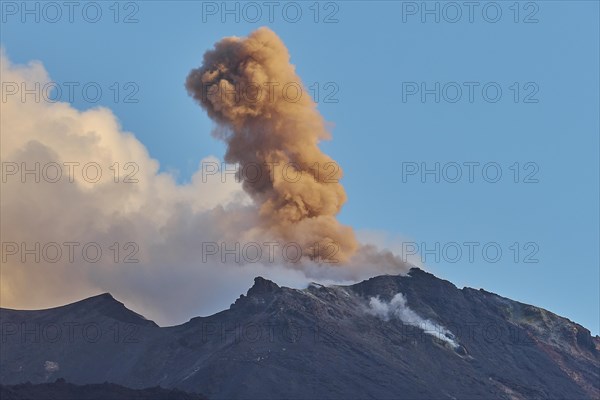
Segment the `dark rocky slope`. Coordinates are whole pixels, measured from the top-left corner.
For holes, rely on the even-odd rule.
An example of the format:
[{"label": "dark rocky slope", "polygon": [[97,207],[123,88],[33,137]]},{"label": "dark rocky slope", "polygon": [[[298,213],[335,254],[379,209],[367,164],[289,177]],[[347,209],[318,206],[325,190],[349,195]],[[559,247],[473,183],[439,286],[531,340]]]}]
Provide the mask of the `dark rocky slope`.
[{"label": "dark rocky slope", "polygon": [[516,302],[482,290],[458,289],[450,283],[418,269],[413,269],[408,276],[379,276],[354,285],[326,287],[315,284],[304,290],[284,288],[262,278],[256,278],[254,286],[227,310],[208,317],[195,318],[182,325],[162,328],[127,309],[109,295],[102,295],[63,307],[39,311],[20,311],[1,309],[2,339],[0,383],[47,382],[60,377],[77,384],[112,382],[134,388],[161,386],[206,394],[211,399],[253,398],[414,399],[600,399],[600,339],[581,326],[540,308]]},{"label": "dark rocky slope", "polygon": [[80,400],[207,400],[204,396],[197,394],[191,394],[175,389],[164,389],[159,387],[143,389],[130,389],[119,385],[107,383],[99,384],[79,385],[75,385],[68,383],[61,379],[57,379],[54,383],[33,384],[27,383],[18,385],[6,386],[0,385],[0,398],[3,400]]}]

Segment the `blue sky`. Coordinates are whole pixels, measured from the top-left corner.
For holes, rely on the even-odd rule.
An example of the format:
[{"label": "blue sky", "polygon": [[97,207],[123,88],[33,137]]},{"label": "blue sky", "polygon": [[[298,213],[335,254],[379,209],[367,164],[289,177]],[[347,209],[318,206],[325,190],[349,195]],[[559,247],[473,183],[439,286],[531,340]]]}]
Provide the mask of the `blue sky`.
[{"label": "blue sky", "polygon": [[[265,24],[283,39],[306,86],[319,88],[319,110],[333,125],[333,140],[321,146],[344,168],[344,183],[349,199],[340,216],[341,221],[360,230],[384,232],[393,247],[406,240],[431,249],[450,249],[457,243],[464,253],[457,259],[440,251],[424,260],[429,271],[458,285],[482,288],[523,302],[537,305],[581,323],[598,335],[600,307],[599,212],[599,50],[598,1],[520,2],[518,16],[513,2],[477,2],[470,21],[466,7],[459,18],[447,3],[427,2],[429,8],[439,7],[439,23],[433,14],[421,15],[422,2],[321,2],[316,23],[314,2],[296,2],[303,16],[293,24],[294,8],[286,16],[281,9],[288,3],[278,3],[270,23],[264,7],[257,22],[243,21],[254,16],[253,10],[240,8],[239,23],[232,14],[206,14],[222,3],[186,1],[176,2],[119,2],[119,22],[115,24],[113,2],[99,3],[103,14],[98,23],[89,23],[77,9],[70,24],[65,8],[56,24],[43,20],[53,18],[53,10],[45,10],[37,23],[34,16],[3,8],[2,44],[13,63],[41,60],[55,82],[98,82],[106,92],[97,103],[90,103],[76,90],[73,105],[81,110],[100,105],[111,108],[126,130],[133,132],[161,164],[161,169],[176,174],[180,182],[187,182],[203,157],[224,154],[224,145],[209,135],[213,124],[187,94],[183,84],[189,70],[200,65],[203,53],[223,36],[244,35]],[[486,243],[502,249],[502,257],[495,263],[480,253]],[[134,82],[136,103],[123,103],[123,96],[132,90],[125,83]],[[439,162],[440,182],[431,174],[420,177],[421,168],[434,168]],[[478,242],[472,263],[468,258],[464,242]],[[107,92],[115,81],[121,89],[118,103]],[[433,93],[421,98],[421,84],[432,90],[439,83],[438,100]],[[462,178],[452,184],[457,165],[461,166]],[[473,183],[467,178],[468,165],[474,165]],[[131,12],[137,23],[122,23]],[[406,175],[407,168],[418,167],[416,175]],[[482,166],[491,163],[486,175],[482,176]],[[474,88],[472,102],[468,95],[468,85]],[[498,167],[503,176],[493,183]],[[456,86],[463,92],[456,102]],[[494,103],[498,86],[503,92]],[[337,102],[325,102],[329,93]],[[418,87],[416,95],[406,92]]]}]

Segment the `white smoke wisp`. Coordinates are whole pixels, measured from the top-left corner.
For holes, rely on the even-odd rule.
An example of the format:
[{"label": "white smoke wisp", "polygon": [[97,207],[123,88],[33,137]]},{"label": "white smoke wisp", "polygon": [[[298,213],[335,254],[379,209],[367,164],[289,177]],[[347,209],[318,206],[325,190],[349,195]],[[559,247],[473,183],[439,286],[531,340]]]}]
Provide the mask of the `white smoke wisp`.
[{"label": "white smoke wisp", "polygon": [[428,319],[423,318],[408,307],[406,299],[402,293],[398,293],[387,303],[376,297],[370,297],[369,306],[367,312],[385,321],[395,318],[408,325],[417,327],[424,331],[425,333],[449,344],[456,349],[460,345],[454,340],[455,335],[447,329],[440,325]]}]

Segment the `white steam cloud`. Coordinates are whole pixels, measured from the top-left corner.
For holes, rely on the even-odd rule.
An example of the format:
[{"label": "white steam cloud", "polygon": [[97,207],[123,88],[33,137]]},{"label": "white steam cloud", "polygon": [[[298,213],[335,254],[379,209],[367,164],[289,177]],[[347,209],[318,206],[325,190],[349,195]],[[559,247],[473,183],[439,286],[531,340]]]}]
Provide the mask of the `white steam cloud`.
[{"label": "white steam cloud", "polygon": [[[409,270],[392,253],[378,250],[374,245],[363,246],[347,261],[337,264],[321,263],[304,257],[299,263],[282,258],[281,239],[275,229],[270,237],[264,228],[264,216],[255,202],[234,179],[223,182],[217,173],[204,180],[200,168],[185,185],[177,184],[172,174],[159,172],[159,164],[133,134],[122,130],[116,117],[109,109],[100,107],[81,112],[65,102],[34,101],[31,95],[24,101],[14,88],[43,86],[52,81],[40,62],[13,66],[2,48],[0,71],[2,79],[1,151],[2,167],[1,214],[2,258],[0,272],[0,306],[8,308],[37,309],[60,305],[108,291],[128,306],[163,325],[183,322],[191,317],[209,314],[227,307],[251,286],[253,277],[261,275],[287,286],[302,287],[315,280],[326,282],[356,281],[380,274],[398,274]],[[256,260],[253,246],[245,255],[242,247],[247,243],[259,243],[265,253]],[[267,254],[266,242],[280,242],[273,254]],[[123,182],[124,178],[135,171],[136,184]],[[237,252],[237,257],[221,254],[228,249]],[[205,160],[218,165],[220,161],[211,156]],[[217,251],[213,247],[207,252],[206,243],[217,244]]]}]

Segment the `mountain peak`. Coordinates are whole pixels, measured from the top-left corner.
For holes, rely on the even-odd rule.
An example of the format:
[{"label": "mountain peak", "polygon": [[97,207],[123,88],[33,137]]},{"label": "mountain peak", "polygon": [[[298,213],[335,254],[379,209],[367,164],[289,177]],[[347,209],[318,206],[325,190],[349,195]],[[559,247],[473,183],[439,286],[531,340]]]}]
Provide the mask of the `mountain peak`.
[{"label": "mountain peak", "polygon": [[441,279],[428,272],[417,267],[413,267],[408,271],[408,276],[413,277],[419,277],[437,279]]},{"label": "mountain peak", "polygon": [[247,296],[260,295],[277,292],[280,288],[276,283],[259,276],[254,278],[254,285],[247,291]]},{"label": "mountain peak", "polygon": [[101,294],[89,297],[89,298],[82,300],[83,301],[102,301],[119,302],[108,292],[106,292]]},{"label": "mountain peak", "polygon": [[103,307],[117,307],[121,306],[124,307],[124,304],[115,299],[109,292],[104,293],[89,297],[79,301],[66,305],[65,307],[75,306],[80,307],[94,308]]},{"label": "mountain peak", "polygon": [[106,292],[101,294],[87,298],[78,302],[70,304],[64,307],[85,310],[90,313],[97,313],[101,315],[125,322],[142,325],[158,327],[153,321],[148,320],[141,315],[129,309],[121,302],[115,299],[110,293]]}]

